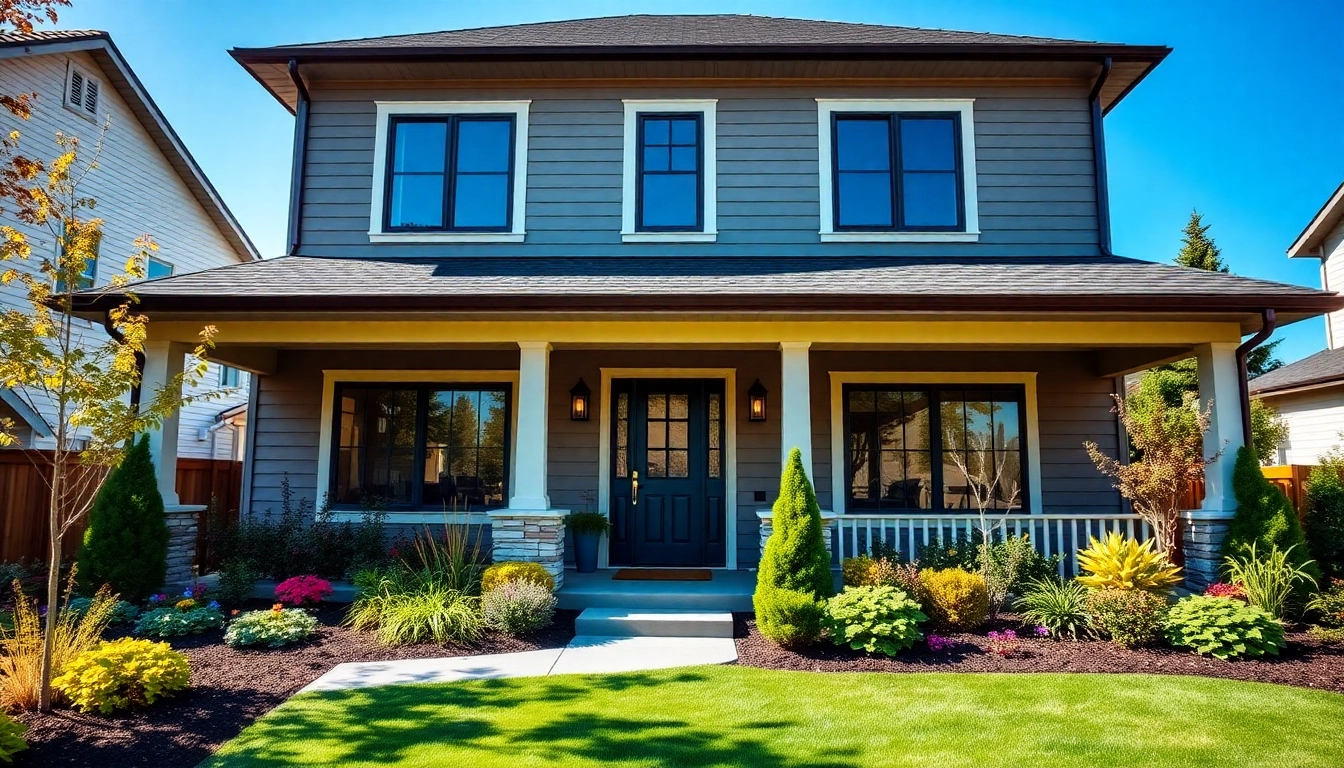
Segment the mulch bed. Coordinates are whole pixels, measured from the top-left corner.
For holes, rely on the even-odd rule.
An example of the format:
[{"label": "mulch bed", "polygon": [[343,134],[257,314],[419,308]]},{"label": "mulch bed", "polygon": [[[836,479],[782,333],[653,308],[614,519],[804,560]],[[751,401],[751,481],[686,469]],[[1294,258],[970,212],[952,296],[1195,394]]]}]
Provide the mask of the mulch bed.
[{"label": "mulch bed", "polygon": [[[192,688],[144,710],[113,718],[60,709],[49,714],[23,713],[16,718],[28,724],[29,749],[15,756],[15,766],[120,768],[124,766],[153,766],[157,768],[192,768],[257,718],[339,663],[490,654],[563,647],[574,636],[575,611],[558,611],[553,626],[524,640],[491,633],[471,647],[427,645],[388,647],[378,645],[371,634],[338,627],[346,606],[330,606],[317,612],[322,625],[315,636],[304,643],[279,649],[236,650],[222,643],[223,630],[168,641],[190,659]],[[257,603],[256,608],[268,608],[270,603]]]},{"label": "mulch bed", "polygon": [[956,632],[945,635],[957,643],[948,650],[935,653],[922,644],[893,658],[856,651],[827,643],[795,651],[781,649],[759,634],[752,614],[735,614],[735,635],[739,664],[770,669],[836,672],[1039,672],[1132,673],[1192,675],[1281,684],[1344,693],[1344,646],[1322,644],[1300,631],[1287,633],[1288,647],[1280,656],[1261,660],[1223,661],[1169,648],[1121,648],[1108,641],[1058,641],[1024,636],[1013,654],[1004,658],[989,651],[985,631],[1013,629],[1020,635],[1028,634],[1010,615],[974,635]]}]

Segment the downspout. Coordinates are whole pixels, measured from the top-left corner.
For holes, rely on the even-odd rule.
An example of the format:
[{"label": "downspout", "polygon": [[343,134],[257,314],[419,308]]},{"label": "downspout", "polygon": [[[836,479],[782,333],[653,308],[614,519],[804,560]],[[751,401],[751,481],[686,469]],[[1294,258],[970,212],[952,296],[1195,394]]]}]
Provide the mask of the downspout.
[{"label": "downspout", "polygon": [[[142,350],[137,350],[134,354],[137,373],[135,384],[131,387],[130,398],[131,412],[138,412],[141,400],[141,385],[146,367],[146,358]],[[111,310],[106,310],[104,316],[103,325],[107,334],[118,344],[126,344],[125,336],[114,326],[111,315]]]},{"label": "downspout", "polygon": [[1108,56],[1103,59],[1101,72],[1094,85],[1089,97],[1094,164],[1096,212],[1099,238],[1098,245],[1101,255],[1109,257],[1114,256],[1112,249],[1103,119],[1103,114],[1100,98],[1102,89],[1108,79],[1112,69],[1112,58]]},{"label": "downspout", "polygon": [[1276,312],[1272,309],[1263,309],[1262,314],[1262,327],[1256,334],[1237,348],[1235,354],[1237,366],[1241,416],[1244,444],[1250,446],[1252,438],[1247,359],[1248,354],[1271,336],[1276,329]]},{"label": "downspout", "polygon": [[297,59],[290,59],[288,63],[288,73],[296,88],[297,94],[295,117],[294,151],[291,174],[291,194],[286,255],[292,256],[296,254],[300,245],[301,215],[303,201],[304,171],[306,162],[306,143],[309,115],[309,94],[300,74]]}]

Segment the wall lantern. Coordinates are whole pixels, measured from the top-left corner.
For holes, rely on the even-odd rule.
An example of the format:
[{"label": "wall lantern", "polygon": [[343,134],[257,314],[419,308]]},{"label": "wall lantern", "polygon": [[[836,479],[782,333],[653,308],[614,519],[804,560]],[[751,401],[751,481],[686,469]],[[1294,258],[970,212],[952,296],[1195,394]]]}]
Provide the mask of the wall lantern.
[{"label": "wall lantern", "polygon": [[765,422],[767,417],[767,391],[758,378],[748,390],[748,420],[752,422]]},{"label": "wall lantern", "polygon": [[571,410],[570,417],[572,421],[589,421],[590,390],[581,377],[577,384],[570,390],[571,400]]}]

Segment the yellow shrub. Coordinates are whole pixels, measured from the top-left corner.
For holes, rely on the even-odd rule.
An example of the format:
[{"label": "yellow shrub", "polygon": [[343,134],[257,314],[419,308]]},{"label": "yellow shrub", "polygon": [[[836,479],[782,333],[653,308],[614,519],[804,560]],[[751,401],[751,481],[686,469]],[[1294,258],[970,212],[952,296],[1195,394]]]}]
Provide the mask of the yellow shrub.
[{"label": "yellow shrub", "polygon": [[53,688],[76,708],[86,712],[95,711],[106,714],[135,705],[151,704],[157,699],[187,688],[190,676],[187,658],[171,649],[167,643],[139,639],[125,638],[104,644],[81,654],[66,665],[64,673],[53,681]]},{"label": "yellow shrub", "polygon": [[[0,709],[34,709],[38,705],[41,685],[45,619],[38,611],[35,602],[23,593],[17,580],[14,584],[15,605],[10,626],[0,625]],[[102,633],[110,623],[118,599],[104,586],[82,612],[68,610],[74,579],[72,571],[63,606],[58,614],[54,636],[53,675],[59,675],[70,660],[98,644]]]},{"label": "yellow shrub", "polygon": [[874,567],[877,561],[864,553],[855,557],[845,559],[841,562],[843,583],[846,586],[879,586],[874,580],[877,576],[874,572]]},{"label": "yellow shrub", "polygon": [[553,591],[555,587],[554,579],[541,564],[535,562],[513,561],[507,561],[492,565],[485,570],[482,576],[482,592],[487,592],[507,582],[514,581],[524,581],[543,586],[549,590]]},{"label": "yellow shrub", "polygon": [[1107,533],[1102,541],[1092,538],[1088,549],[1079,551],[1077,558],[1079,567],[1090,574],[1077,576],[1078,581],[1093,589],[1139,590],[1164,593],[1181,582],[1180,569],[1169,562],[1163,554],[1155,551],[1151,540],[1141,544],[1118,533]]},{"label": "yellow shrub", "polygon": [[989,598],[987,585],[983,576],[957,567],[938,570],[925,569],[919,573],[924,595],[923,607],[935,627],[942,630],[971,630],[984,624],[988,620]]}]

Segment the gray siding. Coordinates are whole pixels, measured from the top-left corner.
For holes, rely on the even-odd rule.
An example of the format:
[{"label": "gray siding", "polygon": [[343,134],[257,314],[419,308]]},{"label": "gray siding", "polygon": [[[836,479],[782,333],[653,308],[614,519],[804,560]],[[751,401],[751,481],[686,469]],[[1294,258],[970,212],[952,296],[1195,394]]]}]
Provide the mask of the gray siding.
[{"label": "gray siding", "polygon": [[[315,90],[311,107],[301,254],[367,256],[523,255],[626,256],[632,253],[723,256],[970,255],[1089,255],[1098,252],[1094,178],[1088,105],[1084,88],[997,88],[969,89],[820,89],[550,90],[468,91],[410,89],[393,91]],[[972,244],[844,244],[819,242],[817,103],[817,98],[974,97],[981,240]],[[371,245],[368,241],[376,100],[466,100],[485,98],[531,98],[525,243],[488,245]],[[718,98],[718,243],[690,245],[624,244],[620,243],[623,128],[623,98]]]}]

